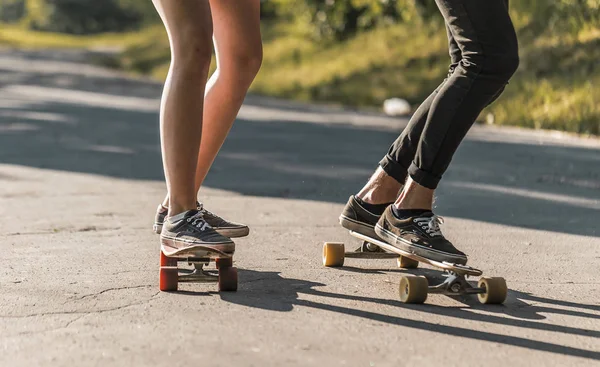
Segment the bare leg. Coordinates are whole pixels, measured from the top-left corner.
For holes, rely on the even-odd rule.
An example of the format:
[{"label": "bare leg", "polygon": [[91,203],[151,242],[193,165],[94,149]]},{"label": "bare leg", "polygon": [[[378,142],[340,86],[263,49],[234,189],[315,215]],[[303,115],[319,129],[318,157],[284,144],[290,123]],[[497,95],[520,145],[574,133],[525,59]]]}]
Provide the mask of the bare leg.
[{"label": "bare leg", "polygon": [[214,26],[214,38],[217,62],[217,69],[208,82],[205,99],[204,124],[195,178],[196,190],[200,188],[215,158],[232,126],[250,86],[258,72],[262,61],[262,45],[260,29],[260,0],[210,0]]},{"label": "bare leg", "polygon": [[[210,0],[211,9],[214,27],[214,40],[217,62],[217,69],[208,82],[204,102],[205,107],[201,140],[195,176],[195,188],[197,193],[232,126],[249,88],[260,68],[262,60],[262,45],[260,29],[260,0]],[[168,195],[162,205],[168,206]]]},{"label": "bare leg", "polygon": [[212,20],[208,0],[189,0],[183,1],[153,0],[167,30],[170,42],[172,59],[163,94],[161,109],[161,141],[163,162],[169,195],[169,217],[191,209],[195,209],[196,193],[194,181],[202,130],[203,102],[202,97],[204,93],[211,57]]}]

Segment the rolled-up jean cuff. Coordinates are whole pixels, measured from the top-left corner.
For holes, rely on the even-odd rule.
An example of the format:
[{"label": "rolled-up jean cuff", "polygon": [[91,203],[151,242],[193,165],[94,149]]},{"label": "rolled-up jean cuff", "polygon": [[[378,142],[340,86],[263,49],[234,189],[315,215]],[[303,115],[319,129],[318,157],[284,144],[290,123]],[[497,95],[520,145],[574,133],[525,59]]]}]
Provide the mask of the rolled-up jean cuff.
[{"label": "rolled-up jean cuff", "polygon": [[395,161],[388,155],[387,155],[380,161],[379,165],[384,171],[387,175],[393,178],[403,186],[407,178],[408,174],[407,168],[404,167],[399,163]]},{"label": "rolled-up jean cuff", "polygon": [[412,163],[408,170],[408,173],[413,180],[422,186],[433,190],[436,189],[438,184],[441,179],[441,177],[436,176],[429,172],[423,170],[418,167],[413,163]]}]

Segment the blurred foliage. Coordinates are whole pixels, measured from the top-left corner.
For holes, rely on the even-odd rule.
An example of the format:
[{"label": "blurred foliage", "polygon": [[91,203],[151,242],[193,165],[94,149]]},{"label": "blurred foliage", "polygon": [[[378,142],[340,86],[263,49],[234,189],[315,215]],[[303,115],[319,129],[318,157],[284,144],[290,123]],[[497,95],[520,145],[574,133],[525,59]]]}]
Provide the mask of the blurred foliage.
[{"label": "blurred foliage", "polygon": [[22,0],[4,0],[0,2],[0,20],[4,23],[14,23],[22,19],[25,13],[25,2]]},{"label": "blurred foliage", "polygon": [[[384,25],[425,20],[439,16],[435,2],[430,0],[261,0],[262,6],[261,13],[264,19],[282,19],[296,23],[319,40],[343,40],[353,36],[360,32]],[[76,34],[90,34],[104,32],[116,32],[136,29],[159,20],[151,0],[1,0],[0,5],[0,19],[5,22],[22,22],[31,29]],[[518,9],[519,13],[532,19],[540,21],[550,28],[559,28],[564,31],[575,32],[590,23],[597,25],[600,20],[600,0],[513,0],[511,6]]]},{"label": "blurred foliage", "polygon": [[108,32],[119,32],[139,29],[143,26],[157,21],[158,17],[150,0],[13,0],[5,0],[0,3],[0,19],[10,23],[19,22],[29,29],[80,35]]},{"label": "blurred foliage", "polygon": [[342,40],[352,36],[359,32],[371,29],[377,26],[410,20],[416,18],[427,18],[437,13],[434,2],[426,0],[349,0],[345,1],[323,0],[273,0],[264,2],[268,7],[270,17],[279,16],[293,20],[308,28],[316,39]]},{"label": "blurred foliage", "polygon": [[[398,96],[407,99],[416,107],[444,77],[448,66],[447,43],[443,23],[433,0],[262,0],[264,55],[263,71],[252,86],[253,92],[302,100],[334,102],[357,106],[380,106],[386,98]],[[511,0],[510,9],[520,42],[521,66],[502,97],[482,114],[481,118],[495,123],[564,130],[585,134],[600,134],[600,0]],[[93,38],[42,37],[40,32],[27,33],[27,29],[76,34],[133,31],[122,35],[123,52],[103,61],[106,65],[162,78],[166,73],[170,59],[169,45],[163,28],[150,0],[2,0],[0,4],[0,20],[18,25],[0,27],[0,42],[22,45],[98,44]],[[117,37],[96,36],[112,44]]]}]

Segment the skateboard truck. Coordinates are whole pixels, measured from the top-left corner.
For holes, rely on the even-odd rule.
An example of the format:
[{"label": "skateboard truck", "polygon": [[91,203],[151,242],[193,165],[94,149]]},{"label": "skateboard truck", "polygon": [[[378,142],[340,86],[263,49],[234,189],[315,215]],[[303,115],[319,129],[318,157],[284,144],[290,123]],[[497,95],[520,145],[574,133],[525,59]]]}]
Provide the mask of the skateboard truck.
[{"label": "skateboard truck", "polygon": [[205,263],[187,263],[194,266],[194,270],[186,270],[180,269],[178,276],[178,282],[203,283],[209,283],[218,282],[218,275],[210,271],[204,269]]},{"label": "skateboard truck", "polygon": [[[223,253],[214,249],[196,245],[181,249],[170,251],[161,245],[160,259],[159,282],[159,287],[161,291],[176,291],[178,288],[178,283],[188,282],[207,283],[218,283],[218,287],[219,291],[236,291],[238,284],[238,277],[237,270],[233,265],[232,254]],[[192,269],[178,269],[178,263],[186,263],[194,268]],[[207,271],[204,267],[212,262],[215,262],[216,270]]]},{"label": "skateboard truck", "polygon": [[380,247],[376,245],[366,241],[363,241],[363,242],[360,248],[355,251],[365,252],[369,252],[384,253],[385,251]]},{"label": "skateboard truck", "polygon": [[374,259],[391,258],[397,258],[400,256],[393,253],[387,252],[380,247],[376,245],[370,243],[366,241],[363,241],[362,245],[356,249],[352,252],[345,253],[344,257],[351,258],[370,258]]},{"label": "skateboard truck", "polygon": [[447,276],[444,282],[434,286],[428,286],[428,293],[437,293],[446,295],[450,296],[454,296],[466,294],[482,294],[486,292],[485,288],[474,287],[467,281],[465,276],[456,273],[451,271],[447,271]]}]

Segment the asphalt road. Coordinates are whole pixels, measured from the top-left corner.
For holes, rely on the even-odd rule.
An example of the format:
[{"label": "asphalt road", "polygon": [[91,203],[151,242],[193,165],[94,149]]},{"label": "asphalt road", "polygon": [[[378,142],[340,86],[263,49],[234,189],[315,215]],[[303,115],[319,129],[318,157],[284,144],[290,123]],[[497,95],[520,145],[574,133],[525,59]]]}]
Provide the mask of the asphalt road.
[{"label": "asphalt road", "polygon": [[[178,293],[158,292],[158,238],[150,231],[155,209],[164,194],[157,121],[161,84],[85,65],[85,55],[74,51],[1,51],[0,56],[0,215],[0,366],[105,366],[120,365],[191,366],[438,366],[600,366],[600,141],[515,129],[475,126],[458,152],[438,192],[437,212],[445,218],[444,233],[470,256],[470,263],[489,275],[506,277],[510,290],[505,306],[480,306],[475,299],[455,299],[433,294],[424,305],[404,305],[398,301],[398,278],[407,271],[396,268],[393,260],[347,260],[344,269],[323,268],[321,261],[322,241],[343,241],[351,249],[359,244],[336,223],[343,204],[365,181],[406,122],[370,113],[292,103],[253,96],[249,97],[200,195],[208,209],[251,226],[251,236],[237,241],[236,264],[240,270],[239,292],[219,295],[215,285],[185,284]],[[410,272],[438,279],[438,273],[428,268]]]}]

